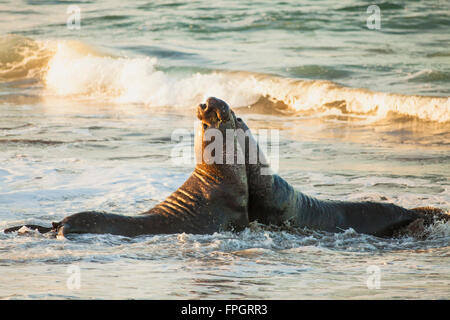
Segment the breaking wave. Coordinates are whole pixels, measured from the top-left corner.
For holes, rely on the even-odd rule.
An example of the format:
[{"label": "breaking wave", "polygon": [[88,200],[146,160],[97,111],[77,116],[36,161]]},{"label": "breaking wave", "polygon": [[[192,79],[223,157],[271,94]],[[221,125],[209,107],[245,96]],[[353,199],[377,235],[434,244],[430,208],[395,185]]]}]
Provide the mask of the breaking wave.
[{"label": "breaking wave", "polygon": [[36,41],[28,38],[12,35],[0,37],[0,81],[4,82],[33,79],[42,84],[43,89],[42,94],[61,96],[73,99],[94,99],[117,103],[135,103],[158,107],[193,107],[209,96],[216,96],[225,100],[234,107],[256,107],[262,105],[284,113],[305,114],[319,117],[332,115],[369,116],[379,119],[393,113],[431,121],[444,122],[450,121],[450,98],[386,93],[342,86],[328,80],[302,80],[257,73],[214,70],[193,71],[188,73],[160,68],[155,57],[118,57],[103,53],[81,42],[61,40]]}]

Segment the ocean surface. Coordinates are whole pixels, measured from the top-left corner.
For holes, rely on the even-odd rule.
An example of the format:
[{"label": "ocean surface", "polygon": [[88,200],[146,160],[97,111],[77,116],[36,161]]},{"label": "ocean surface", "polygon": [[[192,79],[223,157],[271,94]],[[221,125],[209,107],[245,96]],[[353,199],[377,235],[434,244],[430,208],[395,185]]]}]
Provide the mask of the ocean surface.
[{"label": "ocean surface", "polygon": [[[181,143],[173,139],[174,131],[194,133],[196,105],[212,95],[227,101],[257,135],[259,130],[279,130],[277,172],[300,191],[322,199],[389,202],[409,208],[429,206],[450,210],[450,1],[378,1],[381,16],[380,29],[368,29],[370,1],[164,1],[109,1],[1,0],[0,5],[0,229],[24,223],[48,225],[78,211],[97,210],[133,216],[148,210],[178,188],[192,172],[195,162],[174,161],[173,149]],[[37,234],[0,234],[0,299],[450,299],[450,224],[438,223],[430,227],[428,239],[401,238],[383,239],[348,230],[338,234],[304,230],[276,231],[255,223],[241,233],[226,232],[209,235],[175,234],[131,238],[108,235],[75,235],[63,240]],[[75,28],[77,7],[80,11],[80,28]],[[187,139],[180,144],[190,149],[194,140]]]}]

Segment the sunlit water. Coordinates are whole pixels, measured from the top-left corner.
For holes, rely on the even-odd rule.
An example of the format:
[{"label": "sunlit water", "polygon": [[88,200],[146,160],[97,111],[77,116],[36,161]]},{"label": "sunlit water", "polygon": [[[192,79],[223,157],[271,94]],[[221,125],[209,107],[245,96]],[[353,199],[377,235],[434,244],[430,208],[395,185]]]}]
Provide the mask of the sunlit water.
[{"label": "sunlit water", "polygon": [[[407,207],[432,206],[450,210],[450,131],[448,26],[449,10],[448,1],[382,3],[382,30],[376,31],[366,29],[366,6],[351,0],[332,5],[329,1],[237,2],[193,2],[139,1],[134,3],[105,1],[81,3],[81,30],[66,29],[67,3],[54,1],[25,1],[19,7],[14,0],[0,6],[0,229],[26,222],[47,225],[77,211],[98,210],[134,216],[152,207],[178,188],[191,173],[195,163],[172,162],[171,154],[177,143],[171,136],[177,128],[194,134],[194,106],[212,94],[229,102],[256,133],[261,129],[279,129],[279,174],[304,193],[324,199],[383,201]],[[382,239],[349,231],[335,235],[308,230],[274,231],[255,224],[240,233],[227,232],[211,235],[174,234],[131,238],[107,235],[75,235],[61,241],[39,234],[22,235],[0,233],[0,298],[211,299],[308,299],[389,298],[448,299],[450,295],[450,224],[434,224],[429,239]],[[379,289],[371,289],[369,266],[379,268]],[[70,286],[73,265],[80,270],[80,288]]]}]

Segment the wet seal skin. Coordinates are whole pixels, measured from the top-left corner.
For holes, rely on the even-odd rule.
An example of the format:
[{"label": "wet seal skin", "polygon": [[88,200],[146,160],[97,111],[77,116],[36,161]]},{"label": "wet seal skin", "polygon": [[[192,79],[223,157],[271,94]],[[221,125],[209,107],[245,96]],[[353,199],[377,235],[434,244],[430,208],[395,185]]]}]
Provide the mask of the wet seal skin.
[{"label": "wet seal skin", "polygon": [[[266,225],[283,226],[288,223],[290,227],[306,227],[310,229],[332,232],[341,232],[351,227],[357,232],[382,237],[387,237],[407,235],[422,238],[426,235],[426,227],[438,220],[443,221],[450,221],[450,216],[440,209],[427,207],[408,209],[392,204],[366,201],[360,202],[320,200],[302,193],[294,189],[290,184],[277,174],[261,174],[262,168],[267,172],[269,168],[268,162],[259,147],[249,128],[241,118],[237,118],[237,128],[246,132],[245,139],[238,139],[245,154],[246,169],[249,191],[249,207],[248,212],[250,222],[257,221]],[[249,150],[257,150],[258,157],[256,163],[250,161]]]},{"label": "wet seal skin", "polygon": [[[195,141],[196,155],[199,155],[195,169],[188,179],[174,192],[166,199],[151,209],[137,216],[126,216],[93,211],[80,212],[69,216],[58,222],[54,222],[52,227],[44,227],[33,225],[28,225],[28,229],[54,233],[58,236],[63,236],[74,233],[89,233],[102,234],[106,233],[125,236],[135,236],[149,234],[167,234],[178,233],[209,234],[226,230],[240,230],[248,226],[248,190],[245,164],[239,164],[235,161],[230,164],[226,163],[226,158],[230,157],[235,159],[239,156],[240,148],[226,148],[226,139],[223,139],[221,163],[210,162],[210,156],[204,151],[212,141],[208,141],[205,137],[211,129],[218,130],[224,137],[227,130],[236,130],[235,118],[226,103],[218,99],[212,97],[197,107],[197,117],[203,123],[198,128]],[[22,226],[5,229],[4,232],[18,231]],[[230,149],[233,154],[227,154]],[[233,143],[238,144],[234,138]]]},{"label": "wet seal skin", "polygon": [[[450,216],[439,209],[427,207],[407,209],[388,203],[320,200],[302,193],[294,188],[277,174],[262,174],[262,169],[267,173],[271,168],[248,127],[242,119],[238,118],[224,101],[212,97],[197,107],[197,117],[202,123],[197,132],[195,144],[197,163],[194,171],[184,184],[164,201],[139,216],[134,217],[90,211],[77,213],[66,218],[50,227],[27,225],[27,229],[36,230],[43,233],[53,232],[61,236],[72,233],[108,233],[129,236],[135,236],[145,234],[177,233],[181,232],[203,234],[233,229],[238,230],[245,228],[250,222],[257,221],[266,225],[298,227],[331,232],[341,232],[352,227],[357,232],[382,237],[388,237],[405,235],[422,236],[426,235],[426,227],[437,220],[450,221]],[[236,147],[227,148],[228,139],[223,139],[218,159],[216,154],[205,152],[214,141],[210,136],[211,130],[217,130],[224,138],[231,129],[235,134],[232,140]],[[250,161],[250,151],[257,153],[257,162]],[[21,230],[23,226],[18,226],[4,230],[10,232]],[[243,135],[236,134],[239,130],[247,133]],[[237,161],[238,157],[244,157],[242,162]],[[226,159],[232,159],[231,163]]]}]

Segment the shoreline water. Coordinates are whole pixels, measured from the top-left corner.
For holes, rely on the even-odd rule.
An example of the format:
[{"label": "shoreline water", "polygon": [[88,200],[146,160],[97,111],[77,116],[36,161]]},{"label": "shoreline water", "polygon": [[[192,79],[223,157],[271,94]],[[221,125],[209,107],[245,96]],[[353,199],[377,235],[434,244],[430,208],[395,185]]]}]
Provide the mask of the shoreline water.
[{"label": "shoreline water", "polygon": [[[5,2],[0,10],[0,105],[0,229],[23,223],[49,224],[76,212],[90,209],[134,216],[149,209],[179,187],[191,173],[194,164],[177,164],[170,161],[175,142],[171,139],[174,130],[182,128],[191,132],[195,122],[194,106],[210,95],[226,100],[253,130],[280,130],[279,174],[296,188],[309,195],[324,199],[391,202],[404,207],[434,206],[450,211],[450,93],[447,1],[436,5],[423,1],[380,4],[382,19],[380,31],[366,28],[367,8],[351,0],[339,4],[326,1],[260,1],[256,4],[236,2],[217,2],[214,8],[204,1],[81,2],[81,30],[67,29],[67,4],[54,0],[44,2],[26,1],[19,10],[14,1]],[[286,232],[254,225],[240,233],[227,232],[204,236],[184,234],[130,238],[106,235],[81,235],[62,241],[35,234],[24,236],[0,234],[0,299],[448,299],[450,224],[434,224],[430,238],[423,240],[410,238],[384,239],[358,234],[351,230],[338,234],[301,230]],[[368,268],[380,270],[380,290],[367,287]],[[78,266],[81,276],[81,288],[68,288],[69,271]]]}]

